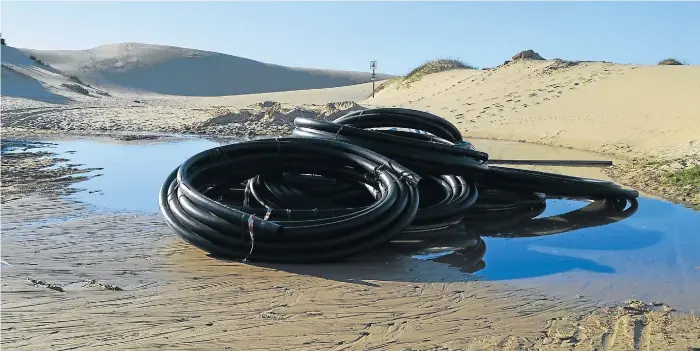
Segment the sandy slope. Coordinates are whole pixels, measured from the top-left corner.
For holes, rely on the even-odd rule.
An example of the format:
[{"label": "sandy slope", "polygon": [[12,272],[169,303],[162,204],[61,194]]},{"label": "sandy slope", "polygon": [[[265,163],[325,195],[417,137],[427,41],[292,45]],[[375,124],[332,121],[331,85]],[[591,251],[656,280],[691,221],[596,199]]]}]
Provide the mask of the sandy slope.
[{"label": "sandy slope", "polygon": [[[336,87],[368,82],[370,78],[369,72],[358,72],[297,68],[264,63],[240,57],[206,51],[168,46],[136,43],[120,43],[100,46],[89,50],[40,50],[22,49],[26,54],[36,56],[49,65],[65,73],[76,76],[87,83],[107,88],[114,94],[160,94],[184,96],[219,96]],[[380,74],[379,78],[389,77]]]},{"label": "sandy slope", "polygon": [[366,104],[409,107],[433,112],[456,123],[467,136],[517,140],[573,147],[628,156],[650,155],[669,158],[700,154],[700,66],[640,66],[595,62],[585,62],[574,65],[555,61],[516,61],[492,70],[458,70],[429,75],[405,88],[388,88],[377,93],[376,98],[365,100]]},{"label": "sandy slope", "polygon": [[95,97],[105,96],[105,92],[85,84],[52,67],[35,61],[18,49],[7,46],[1,46],[2,70],[1,91],[2,97],[15,97],[60,104],[73,100],[79,101],[91,95]]},{"label": "sandy slope", "polygon": [[[332,88],[300,90],[268,93],[236,95],[217,97],[192,97],[188,98],[188,103],[200,105],[224,105],[229,106],[242,107],[261,102],[268,101],[278,102],[283,104],[302,105],[315,105],[338,102],[351,101],[359,101],[364,100],[372,93],[372,83],[361,83],[352,85]],[[376,85],[382,84],[385,81],[377,81]],[[182,99],[179,97],[173,97],[169,99]]]}]

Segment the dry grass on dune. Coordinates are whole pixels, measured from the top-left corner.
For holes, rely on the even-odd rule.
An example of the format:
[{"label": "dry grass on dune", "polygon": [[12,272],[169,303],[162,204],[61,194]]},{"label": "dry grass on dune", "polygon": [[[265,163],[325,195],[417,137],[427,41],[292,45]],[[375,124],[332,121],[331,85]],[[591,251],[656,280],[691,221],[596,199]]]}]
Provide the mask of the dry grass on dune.
[{"label": "dry grass on dune", "polygon": [[683,63],[678,60],[674,58],[668,58],[658,62],[658,65],[684,65],[684,63]]},{"label": "dry grass on dune", "polygon": [[402,77],[396,77],[391,79],[380,85],[376,88],[375,93],[390,86],[394,86],[398,88],[409,88],[411,83],[418,81],[423,77],[427,75],[451,70],[466,69],[475,69],[477,68],[461,60],[450,58],[441,58],[429,61],[428,61],[414,68],[406,75]]}]

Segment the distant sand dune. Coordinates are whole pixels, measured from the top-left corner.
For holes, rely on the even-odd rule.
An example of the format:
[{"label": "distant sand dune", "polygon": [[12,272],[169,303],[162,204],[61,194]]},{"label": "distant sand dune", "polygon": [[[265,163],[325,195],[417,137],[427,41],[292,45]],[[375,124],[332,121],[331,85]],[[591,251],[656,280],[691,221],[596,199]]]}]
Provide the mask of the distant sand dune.
[{"label": "distant sand dune", "polygon": [[567,62],[550,60],[512,62],[492,70],[453,70],[426,76],[407,87],[388,87],[378,92],[375,98],[359,103],[413,108],[429,111],[451,120],[468,136],[515,140],[567,146],[614,154],[671,157],[700,154],[700,66],[644,66],[594,62]]},{"label": "distant sand dune", "polygon": [[[185,96],[222,96],[337,87],[369,82],[371,73],[297,68],[264,63],[240,57],[205,51],[168,46],[133,43],[120,43],[100,46],[89,50],[41,50],[21,49],[28,55],[33,55],[50,65],[65,73],[76,76],[88,83],[104,87],[117,94],[159,94]],[[391,76],[379,74],[378,79],[385,79]]]},{"label": "distant sand dune", "polygon": [[[188,99],[190,102],[203,105],[224,105],[242,107],[250,105],[258,102],[271,101],[279,102],[285,104],[301,105],[314,104],[320,105],[332,102],[353,101],[359,101],[364,100],[372,93],[372,83],[363,83],[347,86],[330,88],[302,90],[278,92],[254,94],[235,95],[220,97],[194,97]],[[377,86],[385,81],[380,81],[375,83]],[[173,99],[180,99],[180,97],[173,97]]]}]

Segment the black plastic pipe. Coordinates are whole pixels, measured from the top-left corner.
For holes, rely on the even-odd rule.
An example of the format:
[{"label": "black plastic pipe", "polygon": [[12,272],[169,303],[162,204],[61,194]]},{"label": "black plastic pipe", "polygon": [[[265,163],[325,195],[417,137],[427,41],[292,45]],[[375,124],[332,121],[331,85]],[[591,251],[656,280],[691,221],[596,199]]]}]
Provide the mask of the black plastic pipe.
[{"label": "black plastic pipe", "polygon": [[[160,210],[168,225],[186,241],[216,256],[272,262],[316,262],[337,260],[372,248],[386,242],[406,229],[415,217],[419,203],[417,184],[420,177],[396,162],[374,152],[349,144],[331,141],[293,138],[279,138],[243,142],[216,148],[196,154],[171,173],[161,188],[160,197]],[[323,210],[264,208],[240,204],[235,206],[208,197],[205,193],[213,183],[221,187],[237,187],[243,181],[262,174],[287,172],[291,170],[325,174],[349,182],[355,182],[360,179],[377,190],[374,202],[364,207]]]},{"label": "black plastic pipe", "polygon": [[[216,256],[270,262],[321,262],[338,260],[373,249],[396,238],[402,233],[420,232],[427,233],[463,222],[468,228],[471,222],[516,222],[523,218],[534,218],[544,210],[546,197],[567,197],[623,201],[639,197],[637,191],[624,189],[611,182],[489,165],[488,154],[476,150],[463,139],[457,128],[442,118],[425,112],[406,109],[383,108],[352,112],[331,122],[296,118],[293,137],[246,141],[212,149],[196,154],[171,173],[161,188],[159,199],[161,212],[167,224],[184,240]],[[410,128],[421,132],[390,130],[385,128]]]}]

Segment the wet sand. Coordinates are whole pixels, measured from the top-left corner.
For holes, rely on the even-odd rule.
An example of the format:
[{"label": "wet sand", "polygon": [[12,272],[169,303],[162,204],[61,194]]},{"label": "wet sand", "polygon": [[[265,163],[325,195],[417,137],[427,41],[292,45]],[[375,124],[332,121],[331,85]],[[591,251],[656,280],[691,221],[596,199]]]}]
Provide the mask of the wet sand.
[{"label": "wet sand", "polygon": [[[341,264],[328,267],[259,267],[214,259],[174,238],[157,216],[98,215],[75,203],[33,196],[3,205],[3,256],[13,267],[3,267],[3,347],[32,350],[81,348],[94,350],[123,349],[279,349],[358,350],[367,348],[401,350],[409,348],[450,350],[469,349],[558,349],[595,350],[607,345],[611,349],[683,350],[700,346],[700,319],[695,315],[675,313],[666,305],[656,307],[636,302],[621,307],[601,308],[583,298],[552,298],[535,289],[520,289],[497,283],[475,282],[444,283],[427,271],[423,276],[411,274],[415,282],[391,276],[394,271],[406,276],[405,267],[392,267],[392,263],[378,261],[361,264]],[[67,221],[41,224],[54,217],[71,217]],[[46,284],[59,285],[62,291],[51,290]]]},{"label": "wet sand", "polygon": [[[217,349],[362,350],[367,349],[412,350],[558,350],[562,349],[585,350],[689,350],[700,347],[700,317],[673,311],[673,306],[635,302],[609,307],[581,296],[554,297],[536,288],[526,289],[499,282],[456,281],[420,265],[407,266],[405,260],[396,260],[390,255],[377,255],[371,260],[325,266],[251,265],[214,259],[177,239],[157,215],[107,212],[57,196],[56,189],[45,185],[62,176],[36,177],[42,172],[18,173],[23,167],[7,167],[3,155],[2,258],[10,265],[2,264],[2,348],[15,349],[88,349],[92,350],[135,349]],[[15,187],[21,196],[5,201],[6,190]]]}]

